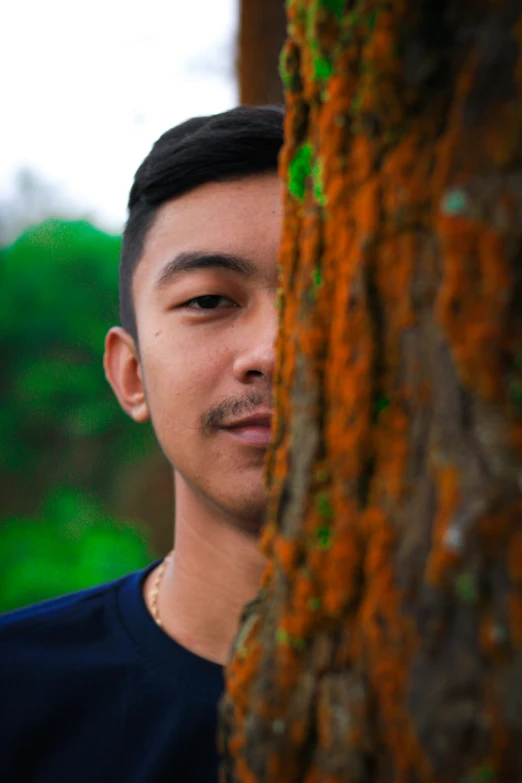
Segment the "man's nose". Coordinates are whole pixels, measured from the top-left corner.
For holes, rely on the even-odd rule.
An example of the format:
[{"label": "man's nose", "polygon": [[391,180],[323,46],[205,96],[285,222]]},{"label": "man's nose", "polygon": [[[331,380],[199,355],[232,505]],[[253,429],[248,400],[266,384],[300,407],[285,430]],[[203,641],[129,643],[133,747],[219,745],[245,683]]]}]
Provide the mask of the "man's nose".
[{"label": "man's nose", "polygon": [[250,383],[257,377],[261,376],[271,385],[273,378],[275,359],[275,342],[277,334],[278,320],[278,314],[274,302],[272,301],[262,307],[256,317],[252,317],[250,324],[243,324],[241,328],[243,338],[241,349],[236,356],[233,367],[234,376],[242,383]]}]

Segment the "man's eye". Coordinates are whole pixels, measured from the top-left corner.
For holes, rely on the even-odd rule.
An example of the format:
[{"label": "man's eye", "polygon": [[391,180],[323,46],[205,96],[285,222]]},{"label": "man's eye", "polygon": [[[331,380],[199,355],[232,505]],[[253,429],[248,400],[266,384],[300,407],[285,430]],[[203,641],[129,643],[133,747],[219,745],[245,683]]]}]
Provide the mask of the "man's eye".
[{"label": "man's eye", "polygon": [[196,297],[184,303],[183,307],[189,307],[200,310],[208,310],[217,309],[220,307],[225,307],[236,306],[235,302],[227,297],[219,295],[205,295]]}]

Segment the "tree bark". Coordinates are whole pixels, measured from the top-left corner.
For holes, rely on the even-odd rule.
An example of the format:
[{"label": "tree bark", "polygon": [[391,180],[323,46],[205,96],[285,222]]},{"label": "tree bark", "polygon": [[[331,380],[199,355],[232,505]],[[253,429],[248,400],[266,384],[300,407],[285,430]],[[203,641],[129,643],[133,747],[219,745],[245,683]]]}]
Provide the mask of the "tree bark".
[{"label": "tree bark", "polygon": [[500,783],[522,779],[522,8],[520,0],[296,0],[288,3],[289,33],[283,56],[287,114],[281,169],[285,184],[285,220],[281,256],[281,314],[277,350],[275,431],[268,462],[269,510],[262,540],[269,562],[259,597],[248,609],[227,672],[227,692],[222,707],[223,782],[230,783],[415,783]]},{"label": "tree bark", "polygon": [[279,57],[285,38],[286,21],[284,0],[241,0],[240,9],[237,67],[239,85],[240,103],[244,105],[281,104],[283,100],[283,87],[278,67]]}]

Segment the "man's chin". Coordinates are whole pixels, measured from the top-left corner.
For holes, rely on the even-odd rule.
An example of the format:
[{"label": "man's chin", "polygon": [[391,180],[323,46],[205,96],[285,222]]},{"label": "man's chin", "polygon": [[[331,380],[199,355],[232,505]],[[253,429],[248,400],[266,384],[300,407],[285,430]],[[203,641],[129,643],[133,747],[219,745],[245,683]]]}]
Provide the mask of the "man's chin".
[{"label": "man's chin", "polygon": [[265,521],[266,515],[266,499],[263,497],[263,502],[251,503],[246,502],[230,510],[228,515],[233,526],[250,535],[259,536],[262,527]]},{"label": "man's chin", "polygon": [[[177,468],[176,472],[177,478],[183,482],[192,494],[209,504],[217,518],[225,519],[231,526],[251,535],[258,536],[265,520],[267,505],[267,496],[263,481],[263,468],[257,468],[258,476],[249,471],[242,476],[242,480],[238,481],[237,471],[232,484],[229,480],[231,475],[214,476],[211,483],[203,483],[199,481],[192,480]],[[249,486],[249,491],[244,490]]]},{"label": "man's chin", "polygon": [[241,520],[235,523],[237,527],[247,534],[255,537],[259,537],[262,527],[264,523],[264,517],[260,519],[246,520],[247,521]]}]

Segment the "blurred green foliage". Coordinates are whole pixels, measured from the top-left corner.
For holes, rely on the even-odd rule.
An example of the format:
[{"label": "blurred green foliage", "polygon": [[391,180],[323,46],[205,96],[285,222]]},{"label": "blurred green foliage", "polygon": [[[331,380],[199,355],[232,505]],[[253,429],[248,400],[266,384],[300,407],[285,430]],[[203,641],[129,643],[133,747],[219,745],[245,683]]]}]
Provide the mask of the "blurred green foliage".
[{"label": "blurred green foliage", "polygon": [[91,500],[70,489],[59,489],[49,495],[39,513],[33,517],[15,517],[3,520],[0,530],[0,611],[6,611],[67,592],[81,589],[113,579],[135,569],[144,567],[151,559],[145,537],[137,526],[118,522],[110,517]]},{"label": "blurred green foliage", "polygon": [[144,536],[133,524],[114,520],[115,489],[125,472],[158,450],[150,427],[136,426],[122,413],[104,377],[102,362],[104,336],[110,326],[118,323],[118,268],[120,237],[109,236],[88,223],[49,220],[25,232],[16,242],[0,251],[0,343],[2,347],[2,369],[0,381],[0,610],[100,582],[145,565],[152,557]]}]

